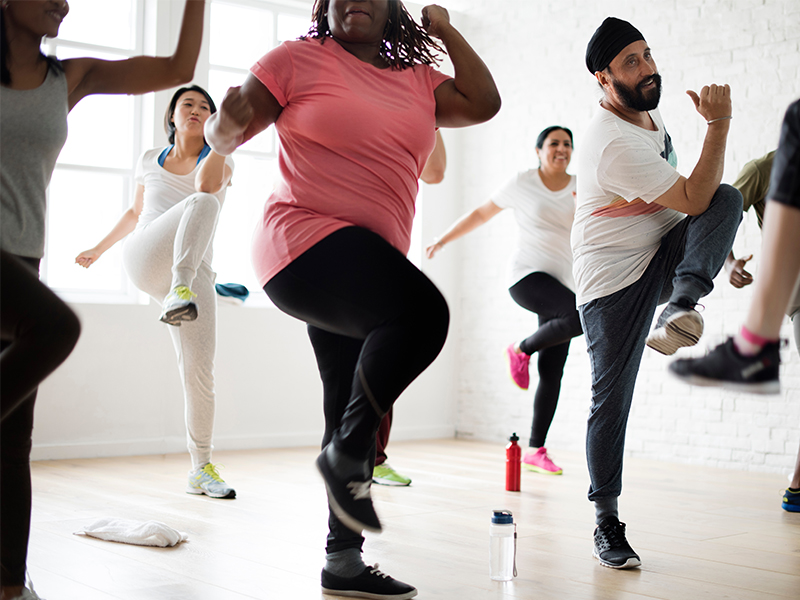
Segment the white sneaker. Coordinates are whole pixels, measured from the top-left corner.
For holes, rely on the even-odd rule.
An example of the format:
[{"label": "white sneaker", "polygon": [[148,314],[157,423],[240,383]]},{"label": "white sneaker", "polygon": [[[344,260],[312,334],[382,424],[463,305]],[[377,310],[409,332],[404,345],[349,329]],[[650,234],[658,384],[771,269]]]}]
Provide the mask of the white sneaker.
[{"label": "white sneaker", "polygon": [[212,463],[208,463],[201,468],[195,471],[190,471],[188,481],[186,492],[190,494],[200,495],[204,494],[212,498],[233,499],[237,496],[234,489],[227,485],[225,481],[221,478],[215,467]]},{"label": "white sneaker", "polygon": [[198,295],[185,286],[178,286],[169,293],[164,300],[162,306],[162,313],[160,317],[160,321],[175,326],[180,326],[182,321],[192,321],[196,319],[198,315],[197,306],[191,300]]}]

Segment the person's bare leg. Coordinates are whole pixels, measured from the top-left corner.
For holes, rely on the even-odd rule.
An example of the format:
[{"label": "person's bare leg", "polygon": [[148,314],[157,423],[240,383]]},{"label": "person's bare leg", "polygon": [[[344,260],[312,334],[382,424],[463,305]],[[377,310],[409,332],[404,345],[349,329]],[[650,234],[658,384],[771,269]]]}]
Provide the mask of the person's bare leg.
[{"label": "person's bare leg", "polygon": [[778,339],[786,310],[795,287],[800,269],[800,209],[777,202],[768,202],[762,233],[762,251],[761,262],[754,286],[754,293],[744,325],[751,332],[765,339]]}]

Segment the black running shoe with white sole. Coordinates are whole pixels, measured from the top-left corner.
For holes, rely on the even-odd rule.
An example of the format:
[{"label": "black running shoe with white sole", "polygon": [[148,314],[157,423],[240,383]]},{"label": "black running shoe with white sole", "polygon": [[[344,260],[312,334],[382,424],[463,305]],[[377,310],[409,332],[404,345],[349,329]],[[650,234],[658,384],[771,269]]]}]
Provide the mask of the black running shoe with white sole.
[{"label": "black running shoe with white sole", "polygon": [[620,522],[616,517],[610,516],[603,519],[594,531],[594,545],[593,556],[598,559],[601,565],[609,568],[624,569],[639,567],[641,563],[640,557],[635,553],[627,541],[625,535],[625,524]]},{"label": "black running shoe with white sole", "polygon": [[367,566],[363,572],[354,578],[345,578],[334,575],[323,569],[321,576],[322,589],[323,593],[341,596],[379,600],[407,600],[417,596],[418,592],[414,587],[399,581],[380,571],[377,563],[373,566]]},{"label": "black running shoe with white sole", "polygon": [[[370,489],[372,482],[372,469],[367,473],[349,473],[343,476],[339,474],[332,463],[331,452],[337,452],[332,447],[332,442],[321,452],[316,461],[317,468],[324,479],[330,507],[342,523],[354,532],[359,533],[364,530],[378,532],[382,530],[381,524],[375,511],[371,497]],[[365,463],[364,471],[369,467],[369,463]]]},{"label": "black running shoe with white sole", "polygon": [[732,337],[725,342],[713,349],[704,357],[678,360],[669,365],[669,372],[676,377],[690,384],[702,386],[715,386],[738,391],[766,394],[776,394],[780,392],[779,371],[780,360],[779,343],[770,343],[764,346],[759,354],[752,356],[742,356],[736,348]]},{"label": "black running shoe with white sole", "polygon": [[704,325],[702,317],[694,308],[686,307],[670,302],[658,318],[656,326],[647,338],[646,345],[665,355],[673,355],[679,348],[696,345],[703,333]]}]

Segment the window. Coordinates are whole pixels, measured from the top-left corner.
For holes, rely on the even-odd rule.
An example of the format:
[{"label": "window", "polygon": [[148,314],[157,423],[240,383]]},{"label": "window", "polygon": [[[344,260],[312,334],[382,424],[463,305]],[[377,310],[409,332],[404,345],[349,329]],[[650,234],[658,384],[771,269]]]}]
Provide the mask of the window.
[{"label": "window", "polygon": [[[45,258],[42,263],[42,278],[70,301],[131,303],[145,298],[129,281],[122,265],[122,243],[117,244],[87,271],[73,263],[78,253],[95,245],[106,235],[133,200],[135,164],[143,149],[167,143],[162,128],[162,116],[173,90],[143,97],[119,96],[90,96],[81,101],[69,116],[69,138],[60,156],[48,192],[48,216]],[[308,32],[312,0],[285,0],[275,4],[261,0],[209,0],[204,46],[195,74],[195,83],[206,88],[219,105],[228,87],[241,84],[257,59],[281,42]],[[71,4],[70,16],[63,22],[58,38],[46,41],[42,50],[63,59],[81,56],[118,60],[145,53],[163,55],[173,49],[183,4],[150,0],[83,0]],[[250,262],[250,237],[277,173],[276,140],[272,127],[235,152],[235,173],[217,229],[214,250],[214,266],[220,283],[240,282],[256,293],[259,289]],[[162,48],[157,43],[170,21],[172,25]],[[114,23],[114,27],[98,26],[103,23]]]},{"label": "window", "polygon": [[[119,302],[135,301],[139,293],[128,281],[122,269],[120,247],[115,247],[87,272],[74,264],[75,256],[101,239],[130,204],[132,192],[132,166],[140,150],[139,119],[141,99],[127,96],[91,96],[79,103],[69,116],[69,136],[60,156],[48,192],[47,242],[42,268],[42,278],[74,302],[94,298],[100,301]],[[119,60],[141,53],[141,38],[137,24],[141,22],[142,8],[140,0],[83,0],[72,5],[71,14],[63,23],[58,38],[47,40],[42,50],[61,59],[88,55],[110,60]],[[96,26],[98,20],[116,23],[114,28]]]}]

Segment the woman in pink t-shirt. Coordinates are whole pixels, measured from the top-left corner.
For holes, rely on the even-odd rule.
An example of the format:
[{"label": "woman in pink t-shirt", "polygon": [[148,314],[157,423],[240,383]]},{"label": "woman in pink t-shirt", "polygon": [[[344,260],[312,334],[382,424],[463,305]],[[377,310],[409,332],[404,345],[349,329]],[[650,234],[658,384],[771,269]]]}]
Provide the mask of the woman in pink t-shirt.
[{"label": "woman in pink t-shirt", "polygon": [[[446,339],[449,316],[446,302],[431,281],[406,259],[419,177],[433,147],[436,126],[465,126],[487,121],[499,110],[500,98],[488,68],[449,22],[447,10],[431,5],[422,10],[422,26],[415,23],[399,0],[316,0],[308,36],[282,45],[259,60],[242,86],[228,90],[219,112],[208,120],[205,134],[214,151],[226,155],[274,122],[281,141],[279,156],[281,180],[268,200],[253,239],[253,262],[261,283],[276,307],[307,323],[323,383],[326,429],[317,465],[325,481],[331,510],[326,563],[322,573],[322,590],[371,598],[412,598],[417,590],[366,566],[361,560],[362,530],[382,530],[370,496],[377,426],[399,395],[436,358]],[[438,45],[432,37],[440,38],[455,65],[455,78],[446,77],[431,67]]]}]

